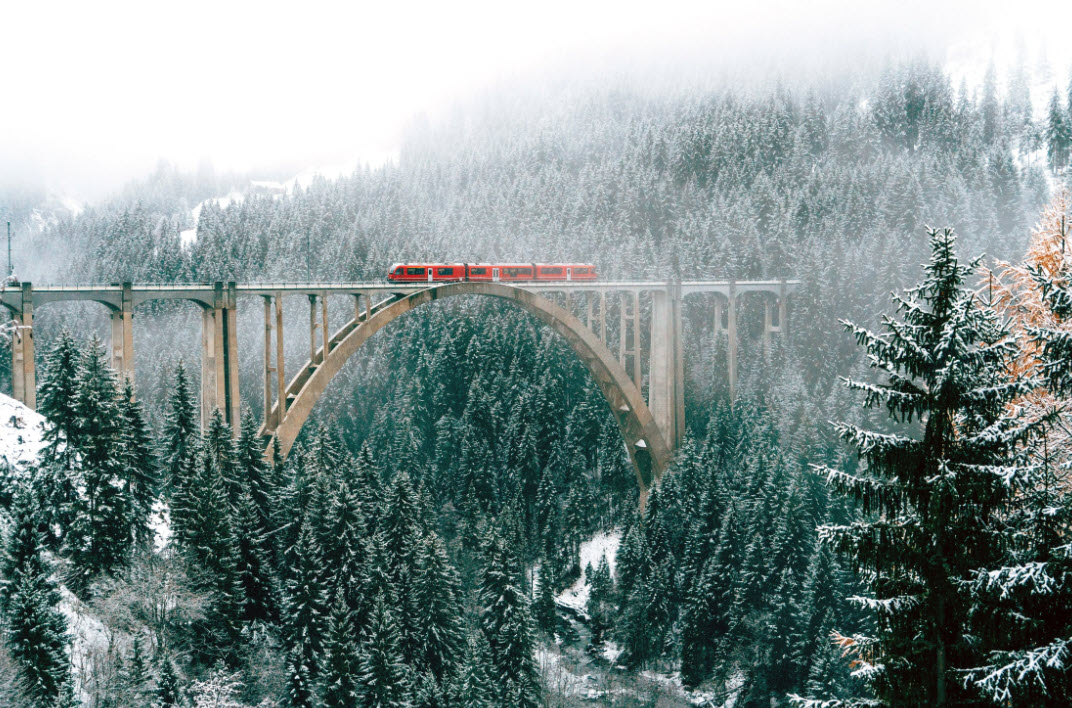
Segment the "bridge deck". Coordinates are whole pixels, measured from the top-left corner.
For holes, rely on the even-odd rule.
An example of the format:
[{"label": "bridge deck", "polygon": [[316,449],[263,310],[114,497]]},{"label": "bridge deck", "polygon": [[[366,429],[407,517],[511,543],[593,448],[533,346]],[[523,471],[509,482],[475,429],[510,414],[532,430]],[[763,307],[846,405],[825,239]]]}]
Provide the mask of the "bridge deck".
[{"label": "bridge deck", "polygon": [[[271,296],[278,293],[316,295],[331,294],[409,294],[445,283],[398,284],[381,281],[364,282],[270,282],[236,283],[235,295]],[[547,281],[501,282],[501,284],[541,292],[634,292],[665,291],[675,286],[672,281]],[[113,308],[121,308],[124,286],[119,284],[55,285],[32,285],[34,305],[63,301],[96,301]],[[210,306],[219,284],[203,283],[136,283],[130,287],[134,306],[156,299],[182,299],[195,301]],[[737,295],[750,292],[791,293],[800,286],[800,280],[703,281],[692,280],[680,282],[682,296],[698,293],[717,293],[728,297],[732,289]],[[16,285],[4,289],[0,294],[0,304],[16,310],[22,307],[22,290]]]}]

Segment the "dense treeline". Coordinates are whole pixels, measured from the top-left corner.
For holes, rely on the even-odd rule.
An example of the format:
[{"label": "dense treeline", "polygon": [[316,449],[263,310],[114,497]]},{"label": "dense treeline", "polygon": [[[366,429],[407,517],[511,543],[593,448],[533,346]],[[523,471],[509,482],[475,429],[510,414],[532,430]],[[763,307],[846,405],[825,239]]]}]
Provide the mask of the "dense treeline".
[{"label": "dense treeline", "polygon": [[[145,519],[154,496],[132,495],[151,475],[102,508],[123,520],[100,524],[79,507],[94,487],[49,480],[40,542],[73,570],[67,581],[80,594],[117,601],[158,568],[183,579],[179,614],[138,639],[153,668],[135,672],[164,697],[202,685],[243,685],[246,702],[272,696],[303,706],[316,696],[343,706],[349,700],[454,705],[452,695],[485,696],[490,706],[536,700],[532,632],[576,644],[575,626],[556,612],[553,594],[578,576],[580,543],[598,528],[619,528],[623,539],[614,573],[606,563],[589,569],[588,638],[593,655],[613,642],[627,667],[679,670],[686,685],[739,686],[742,705],[767,705],[792,693],[831,697],[860,693],[829,633],[864,636],[883,630],[882,620],[842,600],[862,593],[869,575],[819,541],[819,528],[859,524],[871,509],[830,493],[810,465],[856,469],[829,418],[885,431],[894,426],[873,411],[857,411],[837,376],[871,377],[837,318],[872,323],[930,254],[924,223],[955,225],[964,252],[1019,259],[1033,215],[1065,173],[1067,104],[1058,97],[1045,126],[1033,122],[1019,92],[1002,101],[991,72],[978,94],[953,90],[937,67],[914,63],[889,66],[881,76],[764,91],[653,92],[565,88],[555,101],[522,99],[410,136],[397,163],[281,195],[256,191],[225,208],[204,204],[193,245],[180,243],[194,204],[212,194],[210,177],[186,178],[166,168],[122,196],[40,234],[43,248],[62,239],[62,259],[31,275],[82,281],[380,279],[390,263],[405,260],[592,260],[605,277],[803,278],[791,312],[792,333],[767,356],[745,336],[739,400],[727,400],[723,344],[711,336],[709,306],[691,301],[686,308],[688,444],[641,518],[635,518],[635,483],[612,416],[568,347],[518,312],[490,302],[444,303],[419,311],[381,334],[337,379],[287,466],[263,466],[248,415],[236,445],[218,419],[201,439],[195,422],[197,371],[176,373],[171,334],[192,317],[165,304],[139,315],[139,328],[159,321],[162,336],[138,344],[139,391],[146,392],[140,445],[162,480],[153,493],[170,504],[173,539],[166,553],[149,553]],[[125,478],[136,465],[130,457],[85,468],[69,454],[50,468]],[[131,541],[111,558],[78,558],[106,530]],[[65,314],[38,312],[39,343],[57,339]],[[242,395],[259,393],[259,361],[243,358]],[[77,392],[87,362],[46,384]],[[68,342],[47,362],[94,360]],[[57,413],[57,454],[76,449]],[[303,360],[301,336],[288,344],[288,368]],[[386,682],[405,695],[377,695]],[[502,646],[503,633],[521,638],[516,646]],[[239,333],[257,330],[250,316]]]}]

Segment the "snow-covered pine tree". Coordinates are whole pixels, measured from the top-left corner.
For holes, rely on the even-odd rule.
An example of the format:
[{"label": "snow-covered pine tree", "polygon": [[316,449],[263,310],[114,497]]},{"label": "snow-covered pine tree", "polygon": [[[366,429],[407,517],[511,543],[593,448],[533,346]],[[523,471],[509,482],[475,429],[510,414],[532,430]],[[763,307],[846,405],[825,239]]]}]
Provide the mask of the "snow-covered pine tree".
[{"label": "snow-covered pine tree", "polygon": [[[49,420],[50,426],[45,429],[43,437],[46,445],[42,453],[42,461],[48,464],[54,464],[72,452],[67,443],[77,432],[76,393],[78,374],[81,367],[82,352],[67,330],[62,330],[56,344],[45,358],[42,378],[38,393],[38,412]],[[71,464],[63,463],[62,467],[70,468]]]},{"label": "snow-covered pine tree", "polygon": [[590,593],[586,607],[590,620],[591,639],[589,650],[596,653],[601,650],[605,641],[607,632],[611,627],[611,623],[613,616],[613,602],[615,595],[614,581],[605,555],[602,555],[596,569],[592,569],[590,565],[586,574],[590,588]]},{"label": "snow-covered pine tree", "polygon": [[235,452],[239,478],[243,487],[247,488],[257,511],[262,533],[267,533],[270,528],[271,506],[274,491],[269,466],[264,457],[264,443],[258,434],[258,426],[249,407],[244,405],[241,420],[239,437],[235,444]]},{"label": "snow-covered pine tree", "polygon": [[249,491],[243,490],[239,497],[238,504],[234,512],[236,558],[238,573],[243,590],[244,606],[243,621],[267,621],[277,616],[276,603],[278,596],[278,586],[270,560],[269,548],[260,513]]},{"label": "snow-covered pine tree", "polygon": [[171,708],[182,705],[183,699],[178,676],[172,662],[168,657],[164,656],[159,661],[159,671],[158,686],[156,692],[156,704],[162,708]]},{"label": "snow-covered pine tree", "polygon": [[67,644],[67,621],[58,608],[60,597],[50,569],[43,556],[43,542],[38,529],[38,521],[30,495],[22,491],[16,497],[12,511],[12,527],[4,549],[2,585],[2,631],[4,641],[16,665],[18,682],[23,697],[33,705],[57,705],[67,693],[70,678],[69,663],[64,651]]},{"label": "snow-covered pine tree", "polygon": [[459,706],[459,708],[491,708],[497,704],[490,674],[492,668],[488,643],[482,632],[478,630],[469,634],[465,661],[459,666],[450,683],[448,694],[451,706]]},{"label": "snow-covered pine tree", "polygon": [[536,587],[535,596],[532,606],[533,618],[538,629],[553,638],[558,625],[557,609],[555,601],[556,595],[556,569],[553,563],[545,561],[540,567]]},{"label": "snow-covered pine tree", "polygon": [[123,444],[122,418],[115,375],[107,363],[102,345],[95,337],[81,359],[83,363],[77,378],[75,407],[80,491],[74,499],[71,528],[64,542],[75,565],[71,583],[74,588],[84,589],[91,578],[101,573],[110,573],[125,562],[133,546],[136,523],[135,507],[130,489],[126,482],[126,462]]},{"label": "snow-covered pine tree", "polygon": [[311,679],[316,679],[323,647],[325,626],[328,612],[327,600],[324,596],[322,584],[323,570],[321,563],[321,553],[311,529],[303,525],[293,555],[295,565],[291,571],[291,578],[287,584],[284,625],[286,644],[296,652],[291,654],[291,659],[303,668]]},{"label": "snow-covered pine tree", "polygon": [[321,695],[323,708],[350,708],[358,703],[360,695],[357,681],[360,673],[360,662],[358,634],[353,622],[353,616],[341,587],[336,593],[327,621],[321,676]]},{"label": "snow-covered pine tree", "polygon": [[446,549],[437,535],[430,533],[421,540],[417,553],[414,589],[416,606],[421,610],[417,639],[419,654],[415,665],[428,672],[439,682],[456,669],[461,660],[465,638],[461,604],[459,598],[460,589],[457,573],[447,557]]},{"label": "snow-covered pine tree", "polygon": [[500,704],[523,707],[540,705],[540,692],[537,667],[534,654],[535,640],[528,599],[520,588],[512,553],[497,531],[490,529],[485,564],[479,588],[480,616],[481,627],[489,645],[496,691]]},{"label": "snow-covered pine tree", "polygon": [[133,383],[125,378],[118,402],[122,419],[122,441],[126,472],[125,477],[131,500],[134,540],[139,547],[148,548],[153,540],[149,522],[159,483],[159,471],[153,443],[153,436],[142,404],[134,395]]},{"label": "snow-covered pine tree", "polygon": [[1044,133],[1047,145],[1047,155],[1051,170],[1058,171],[1068,166],[1070,153],[1072,153],[1072,126],[1069,115],[1066,111],[1057,89],[1055,88],[1048,106],[1046,123]]},{"label": "snow-covered pine tree", "polygon": [[189,485],[189,481],[195,473],[194,462],[200,439],[200,423],[198,419],[197,404],[183,362],[180,360],[176,367],[173,381],[169,388],[171,392],[167,405],[163,436],[163,444],[161,455],[163,466],[162,492],[167,499],[178,497]]},{"label": "snow-covered pine tree", "polygon": [[359,679],[361,690],[360,707],[365,708],[405,708],[410,705],[409,697],[410,689],[407,679],[408,670],[402,658],[400,646],[400,635],[385,598],[382,594],[375,599],[367,638],[362,647],[361,673]]},{"label": "snow-covered pine tree", "polygon": [[856,643],[861,675],[885,706],[953,705],[980,700],[979,690],[964,680],[966,671],[982,662],[980,639],[967,626],[977,597],[965,584],[981,568],[993,567],[1009,540],[1002,516],[1017,493],[1014,481],[1028,473],[1018,452],[1033,428],[1012,415],[1008,404],[1030,389],[1022,379],[1009,380],[1005,369],[1018,353],[1014,339],[992,311],[983,309],[965,284],[975,268],[958,263],[952,229],[929,231],[931,255],[922,284],[893,299],[901,318],[884,317],[882,335],[845,323],[885,379],[878,383],[850,380],[847,386],[864,394],[866,407],[883,407],[901,427],[886,434],[842,422],[836,428],[868,464],[858,473],[820,467],[832,485],[855,497],[865,518],[848,525],[823,525],[820,534],[870,574],[870,595],[853,599],[874,614],[878,636]]},{"label": "snow-covered pine tree", "polygon": [[227,499],[226,485],[210,455],[199,452],[195,465],[196,475],[191,481],[189,504],[180,508],[183,514],[182,533],[176,539],[189,563],[196,589],[210,594],[211,601],[203,619],[194,623],[198,641],[194,648],[198,659],[211,666],[221,659],[233,661],[244,605],[243,590],[235,532],[234,513]]}]

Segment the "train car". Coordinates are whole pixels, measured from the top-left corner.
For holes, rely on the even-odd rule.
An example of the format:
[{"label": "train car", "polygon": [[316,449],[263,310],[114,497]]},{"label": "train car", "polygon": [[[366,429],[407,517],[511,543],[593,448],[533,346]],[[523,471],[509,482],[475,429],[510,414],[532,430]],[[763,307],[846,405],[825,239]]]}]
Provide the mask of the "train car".
[{"label": "train car", "polygon": [[388,281],[403,283],[475,281],[480,282],[570,281],[586,281],[597,280],[595,265],[574,263],[542,264],[529,263],[525,264],[508,263],[506,264],[395,264],[391,266],[387,276]]},{"label": "train car", "polygon": [[528,264],[469,264],[467,268],[469,281],[500,281],[504,282],[525,281],[531,281],[535,279],[535,264]]},{"label": "train car", "polygon": [[389,271],[388,280],[392,282],[457,282],[466,280],[466,264],[394,264]]},{"label": "train car", "polygon": [[562,263],[564,264],[534,264],[536,281],[557,281],[596,280],[596,271],[594,266],[590,264]]}]

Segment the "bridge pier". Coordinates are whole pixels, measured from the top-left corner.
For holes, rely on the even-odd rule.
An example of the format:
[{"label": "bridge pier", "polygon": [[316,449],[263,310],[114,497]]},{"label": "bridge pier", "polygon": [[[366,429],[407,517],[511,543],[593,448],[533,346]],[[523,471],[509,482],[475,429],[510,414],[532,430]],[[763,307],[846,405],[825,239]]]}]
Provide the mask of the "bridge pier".
[{"label": "bridge pier", "polygon": [[666,290],[653,290],[652,298],[651,344],[649,358],[649,406],[656,423],[665,436],[668,446],[672,449],[678,448],[684,440],[685,426],[684,412],[683,355],[681,338],[682,324],[680,284],[674,283]]},{"label": "bridge pier", "polygon": [[214,411],[219,408],[235,437],[239,434],[240,404],[238,385],[238,361],[236,297],[235,283],[231,282],[224,288],[223,283],[215,283],[213,295],[213,307],[203,310],[202,328],[202,427],[206,429]]},{"label": "bridge pier", "polygon": [[119,309],[111,311],[110,359],[112,368],[120,379],[120,384],[127,380],[133,385],[134,377],[134,361],[132,328],[133,302],[132,284],[126,281],[122,286]]},{"label": "bridge pier", "polygon": [[14,398],[33,410],[36,410],[36,380],[33,326],[33,292],[31,283],[22,283],[18,295],[18,306],[14,314],[15,329],[12,335],[12,377]]}]

